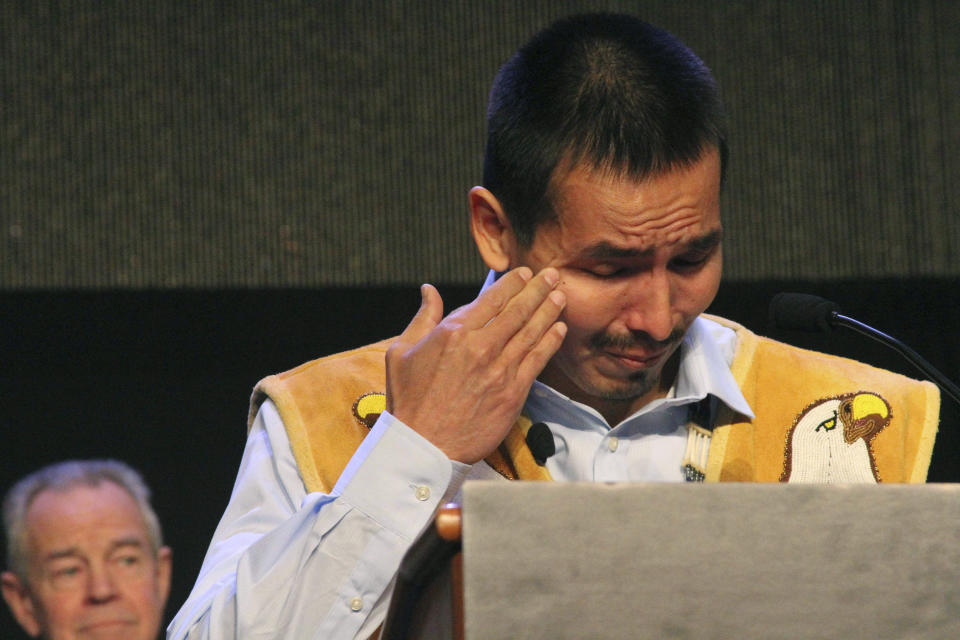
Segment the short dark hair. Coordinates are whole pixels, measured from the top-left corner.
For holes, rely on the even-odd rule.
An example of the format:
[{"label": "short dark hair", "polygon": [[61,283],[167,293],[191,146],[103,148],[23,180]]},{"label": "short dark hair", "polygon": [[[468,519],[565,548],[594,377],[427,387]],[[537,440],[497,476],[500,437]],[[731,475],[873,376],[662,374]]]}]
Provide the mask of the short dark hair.
[{"label": "short dark hair", "polygon": [[727,158],[725,113],[717,83],[704,63],[674,35],[632,16],[602,13],[577,15],[559,20],[535,36],[500,69],[494,81],[489,100],[483,183],[500,201],[521,245],[529,246],[539,225],[554,215],[550,199],[550,183],[560,163],[567,163],[571,169],[581,163],[637,180],[696,163],[710,146],[720,149],[722,171]]}]

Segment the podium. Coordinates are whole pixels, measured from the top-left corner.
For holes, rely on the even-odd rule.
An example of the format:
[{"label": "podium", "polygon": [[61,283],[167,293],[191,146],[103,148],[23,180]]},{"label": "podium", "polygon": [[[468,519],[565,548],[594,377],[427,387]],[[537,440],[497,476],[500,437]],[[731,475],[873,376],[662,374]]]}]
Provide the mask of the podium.
[{"label": "podium", "polygon": [[[470,482],[464,486],[462,509],[462,608],[464,637],[468,640],[558,638],[746,638],[960,638],[960,485],[934,485],[618,484]],[[437,604],[451,593],[448,575],[442,575],[416,607],[421,615],[450,616],[451,606]]]}]

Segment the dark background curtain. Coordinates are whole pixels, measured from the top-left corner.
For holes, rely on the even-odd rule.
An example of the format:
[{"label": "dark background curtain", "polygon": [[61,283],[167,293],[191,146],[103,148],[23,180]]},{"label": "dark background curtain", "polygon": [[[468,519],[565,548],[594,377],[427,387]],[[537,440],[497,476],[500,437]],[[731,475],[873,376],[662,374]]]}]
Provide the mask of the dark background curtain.
[{"label": "dark background curtain", "polygon": [[[171,616],[185,598],[230,492],[244,440],[247,397],[256,379],[321,355],[399,333],[417,307],[419,282],[438,282],[449,309],[472,298],[485,273],[466,232],[466,189],[480,181],[485,96],[495,71],[517,45],[556,16],[588,9],[628,10],[673,31],[698,52],[720,80],[731,115],[732,158],[724,199],[726,279],[712,310],[774,337],[916,375],[901,359],[857,334],[784,334],[766,326],[766,303],[779,290],[800,290],[830,297],[849,314],[907,341],[953,379],[960,377],[958,224],[960,5],[946,0],[853,2],[351,2],[164,2],[6,2],[0,9],[0,379],[0,491],[42,464],[70,457],[120,457],[142,470],[154,490],[156,507],[175,553]],[[956,410],[947,403],[930,479],[960,480]],[[20,637],[4,608],[0,637]]]}]

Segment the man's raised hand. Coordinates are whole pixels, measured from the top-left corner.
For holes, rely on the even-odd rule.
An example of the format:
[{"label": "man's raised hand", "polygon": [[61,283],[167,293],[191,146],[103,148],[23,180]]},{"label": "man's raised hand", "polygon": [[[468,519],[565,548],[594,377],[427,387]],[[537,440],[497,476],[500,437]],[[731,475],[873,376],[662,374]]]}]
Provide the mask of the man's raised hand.
[{"label": "man's raised hand", "polygon": [[429,284],[421,286],[422,306],[405,330],[388,350],[386,357],[386,390],[388,411],[441,449],[451,459],[472,464],[489,455],[500,443],[518,416],[533,382],[562,343],[567,327],[558,320],[566,299],[557,288],[559,273],[553,268],[546,268],[534,277],[529,267],[520,267],[507,273],[472,302],[443,318],[443,303],[437,290]]}]

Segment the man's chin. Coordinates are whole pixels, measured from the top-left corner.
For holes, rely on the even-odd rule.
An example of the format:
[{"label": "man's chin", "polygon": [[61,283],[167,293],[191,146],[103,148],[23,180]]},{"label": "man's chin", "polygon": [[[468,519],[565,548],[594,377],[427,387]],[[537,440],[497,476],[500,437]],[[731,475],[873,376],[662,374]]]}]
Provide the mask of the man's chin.
[{"label": "man's chin", "polygon": [[616,376],[602,370],[580,371],[573,375],[567,375],[568,382],[572,382],[575,389],[571,397],[587,404],[591,404],[590,399],[596,399],[606,401],[631,401],[646,395],[659,383],[661,369],[635,371],[626,376],[622,373]]},{"label": "man's chin", "polygon": [[541,381],[571,398],[589,406],[596,401],[629,402],[647,395],[658,386],[665,366],[662,361],[651,367],[631,370],[604,354],[593,354],[589,358],[572,362],[556,357],[539,377]]},{"label": "man's chin", "polygon": [[637,399],[650,393],[659,381],[659,377],[647,371],[634,373],[629,379],[618,384],[614,383],[606,385],[594,385],[592,396],[609,401],[629,401]]},{"label": "man's chin", "polygon": [[[652,366],[631,370],[622,366],[607,356],[600,356],[578,372],[576,377],[570,377],[581,391],[593,397],[606,401],[633,401],[644,397],[653,398],[652,394],[664,383],[669,386],[676,371],[676,363],[679,350],[674,348],[672,352],[657,360]],[[666,375],[670,376],[669,382],[662,379]]]},{"label": "man's chin", "polygon": [[98,621],[83,625],[78,631],[79,637],[89,638],[99,640],[107,640],[117,638],[129,639],[136,636],[138,628],[135,622],[124,620],[111,620],[107,621]]}]

